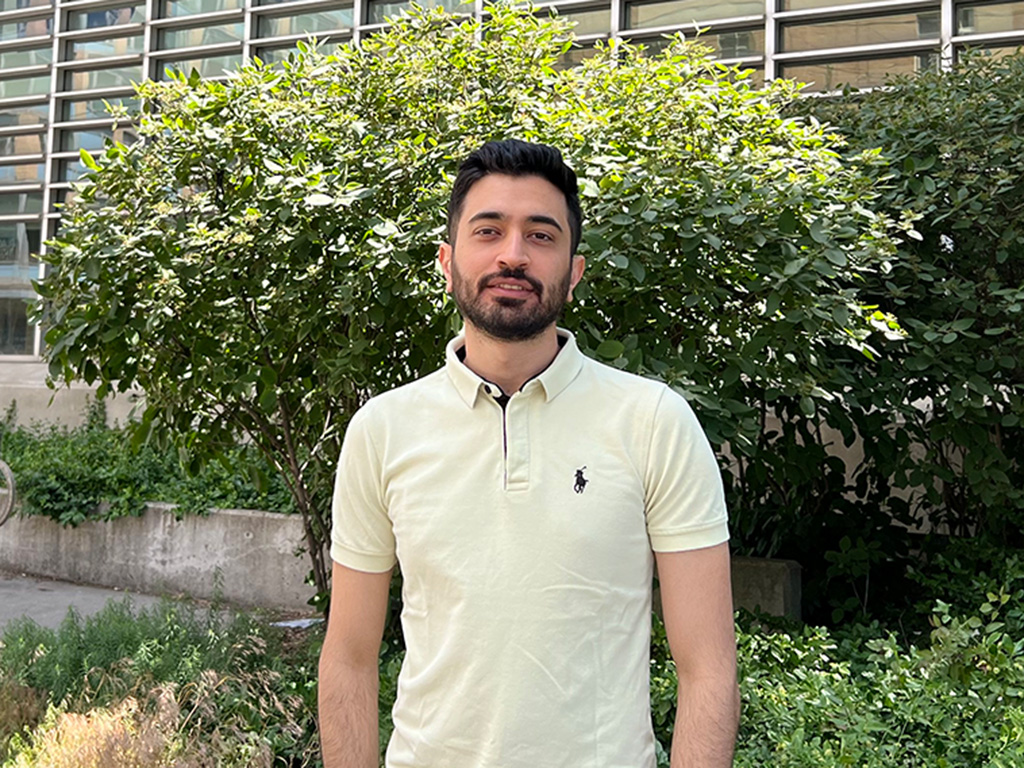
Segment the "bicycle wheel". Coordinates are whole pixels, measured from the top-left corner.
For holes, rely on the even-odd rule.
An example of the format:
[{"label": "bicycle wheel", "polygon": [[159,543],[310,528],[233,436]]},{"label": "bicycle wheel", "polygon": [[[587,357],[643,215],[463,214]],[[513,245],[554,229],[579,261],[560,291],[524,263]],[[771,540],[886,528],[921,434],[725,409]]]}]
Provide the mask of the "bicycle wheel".
[{"label": "bicycle wheel", "polygon": [[15,498],[15,483],[13,474],[7,463],[0,460],[0,525],[4,524],[10,516],[14,508]]}]

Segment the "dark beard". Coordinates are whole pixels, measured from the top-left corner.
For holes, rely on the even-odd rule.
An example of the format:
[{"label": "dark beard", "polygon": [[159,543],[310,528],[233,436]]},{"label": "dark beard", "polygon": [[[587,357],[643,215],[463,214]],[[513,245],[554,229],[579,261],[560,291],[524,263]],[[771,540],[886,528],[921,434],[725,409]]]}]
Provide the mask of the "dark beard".
[{"label": "dark beard", "polygon": [[[453,298],[465,321],[493,339],[507,341],[525,341],[537,337],[558,320],[565,306],[571,278],[571,269],[567,270],[564,279],[548,293],[540,282],[518,270],[505,270],[487,275],[478,281],[475,295],[469,295],[467,283],[461,278],[453,263]],[[497,297],[492,306],[485,306],[481,300],[483,292],[490,283],[499,278],[511,278],[526,281],[532,286],[538,300],[536,306],[529,309],[524,307],[530,298],[519,299],[508,297]]]}]

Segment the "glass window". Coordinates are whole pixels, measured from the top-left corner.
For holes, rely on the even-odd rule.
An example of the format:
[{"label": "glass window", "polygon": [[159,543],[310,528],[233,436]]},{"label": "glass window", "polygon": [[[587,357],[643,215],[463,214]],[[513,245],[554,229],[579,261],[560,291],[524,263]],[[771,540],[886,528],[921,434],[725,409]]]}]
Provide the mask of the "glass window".
[{"label": "glass window", "polygon": [[919,55],[903,56],[825,63],[787,65],[782,68],[782,77],[809,84],[805,90],[809,92],[830,91],[846,85],[860,88],[878,86],[884,84],[888,75],[907,74],[936,69],[939,61],[938,52]]},{"label": "glass window", "polygon": [[257,25],[257,37],[271,37],[294,34],[309,34],[334,30],[350,28],[353,23],[353,7],[346,7],[327,11],[302,13],[291,16],[260,16]]},{"label": "glass window", "polygon": [[45,164],[26,164],[24,165],[0,165],[0,183],[5,184],[28,183],[34,183],[43,181],[45,174]]},{"label": "glass window", "polygon": [[40,104],[20,106],[12,106],[0,108],[0,126],[19,125],[32,125],[45,123],[49,114],[49,106],[45,104]]},{"label": "glass window", "polygon": [[29,280],[38,278],[38,268],[34,266],[26,270],[12,266],[0,266],[0,282],[6,283],[13,282],[25,284],[21,291],[3,289],[3,294],[20,293],[20,297],[0,296],[0,355],[34,355],[34,326],[30,326],[27,321],[28,298],[34,296]]},{"label": "glass window", "polygon": [[49,74],[39,76],[6,80],[0,80],[0,98],[6,98],[22,96],[46,94],[49,92],[51,79]]},{"label": "glass window", "polygon": [[298,50],[292,45],[289,46],[276,48],[262,48],[257,50],[255,55],[266,64],[276,63],[286,60],[290,54]]},{"label": "glass window", "polygon": [[924,12],[796,25],[784,25],[782,29],[782,50],[799,51],[851,46],[899,42],[938,36],[939,11]]},{"label": "glass window", "polygon": [[163,61],[158,64],[159,71],[158,79],[167,80],[166,69],[181,71],[187,75],[191,74],[192,69],[197,69],[201,77],[220,77],[224,75],[226,70],[232,70],[238,67],[242,61],[240,53],[227,55],[192,59]]},{"label": "glass window", "polygon": [[961,47],[957,49],[958,54],[969,50],[975,53],[980,52],[995,59],[999,59],[1016,54],[1022,49],[1018,44],[1005,46],[987,45],[973,45],[965,47]]},{"label": "glass window", "polygon": [[764,0],[733,0],[729,2],[716,2],[712,0],[669,0],[668,2],[640,3],[628,3],[627,28],[641,28],[677,25],[691,25],[695,22],[744,16],[763,15],[765,7]]},{"label": "glass window", "polygon": [[596,54],[596,50],[590,43],[583,46],[575,46],[559,57],[555,65],[559,69],[566,69],[580,65],[583,61],[592,57]]},{"label": "glass window", "polygon": [[9,192],[0,194],[0,215],[25,214],[39,214],[42,210],[42,192]]},{"label": "glass window", "polygon": [[52,35],[53,17],[51,15],[41,18],[0,24],[0,41]]},{"label": "glass window", "polygon": [[45,133],[34,133],[32,134],[0,136],[0,156],[7,156],[39,154],[45,152]]},{"label": "glass window", "polygon": [[145,6],[141,4],[130,6],[93,10],[71,11],[68,15],[67,29],[72,30],[77,30],[111,26],[116,26],[135,23],[142,23],[145,19]]},{"label": "glass window", "polygon": [[47,7],[53,4],[48,0],[0,0],[0,12],[4,12],[19,9],[42,7]]},{"label": "glass window", "polygon": [[865,0],[782,0],[780,6],[780,10],[786,11],[793,10],[802,10],[843,6],[865,2]]},{"label": "glass window", "polygon": [[243,7],[243,0],[163,0],[161,17],[170,18],[198,14],[237,9]]},{"label": "glass window", "polygon": [[[699,35],[687,35],[686,39],[712,48],[717,56],[723,58],[736,58],[758,56],[763,55],[764,47],[764,27],[755,29],[731,31],[715,34],[706,32]],[[642,43],[648,50],[649,55],[659,53],[667,47],[670,41],[667,37],[633,40],[636,43]]]},{"label": "glass window", "polygon": [[130,66],[105,69],[70,71],[66,73],[65,87],[67,91],[87,90],[101,88],[112,88],[124,86],[129,86],[134,82],[139,82],[143,79],[141,65],[136,64]]},{"label": "glass window", "polygon": [[243,35],[244,25],[240,22],[235,24],[217,25],[184,29],[165,29],[159,30],[157,47],[161,49],[169,49],[207,45],[229,42],[241,41]]},{"label": "glass window", "polygon": [[52,46],[48,45],[44,47],[25,50],[7,51],[0,54],[0,69],[5,69],[50,64],[52,61]]},{"label": "glass window", "polygon": [[36,221],[12,223],[8,222],[0,223],[0,264],[29,264],[33,254],[38,252],[40,245],[40,222]]},{"label": "glass window", "polygon": [[75,151],[83,148],[92,151],[104,149],[107,139],[126,144],[134,142],[137,138],[134,128],[130,126],[115,128],[96,128],[85,130],[72,131],[68,130],[61,131],[60,143],[61,151]]},{"label": "glass window", "polygon": [[[370,3],[367,23],[382,23],[388,18],[398,16],[403,10],[410,8],[411,2],[375,2],[375,0],[366,0]],[[472,13],[472,5],[462,7],[462,0],[424,0],[418,4],[426,8],[441,7],[453,12]]]},{"label": "glass window", "polygon": [[71,41],[68,54],[69,60],[84,60],[142,53],[143,49],[143,35],[134,35],[133,36],[99,40],[79,40]]},{"label": "glass window", "polygon": [[962,6],[957,9],[957,34],[983,34],[1024,29],[1024,2],[1010,2],[994,4]]},{"label": "glass window", "polygon": [[610,28],[610,10],[607,8],[575,11],[570,10],[560,11],[553,9],[541,11],[541,14],[548,14],[575,22],[574,33],[579,36],[598,34],[608,35]]},{"label": "glass window", "polygon": [[128,97],[115,97],[108,99],[64,100],[61,112],[63,120],[71,121],[76,120],[104,118],[109,116],[105,103],[126,106],[131,114],[139,111],[141,103],[139,99]]},{"label": "glass window", "polygon": [[73,182],[80,178],[87,170],[84,164],[81,160],[73,160],[65,159],[59,161],[57,175],[58,181]]}]

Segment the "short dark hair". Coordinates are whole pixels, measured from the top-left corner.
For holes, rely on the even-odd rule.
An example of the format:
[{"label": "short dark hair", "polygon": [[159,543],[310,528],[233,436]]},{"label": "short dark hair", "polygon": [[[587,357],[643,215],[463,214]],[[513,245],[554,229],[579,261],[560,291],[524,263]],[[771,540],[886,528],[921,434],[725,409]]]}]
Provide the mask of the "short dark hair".
[{"label": "short dark hair", "polygon": [[561,191],[567,204],[571,241],[570,255],[575,254],[581,238],[582,218],[576,174],[564,161],[558,149],[542,144],[511,139],[488,142],[470,154],[461,165],[453,186],[448,206],[448,240],[454,245],[458,223],[466,196],[473,185],[488,174],[502,174],[515,177],[535,175],[544,179]]}]

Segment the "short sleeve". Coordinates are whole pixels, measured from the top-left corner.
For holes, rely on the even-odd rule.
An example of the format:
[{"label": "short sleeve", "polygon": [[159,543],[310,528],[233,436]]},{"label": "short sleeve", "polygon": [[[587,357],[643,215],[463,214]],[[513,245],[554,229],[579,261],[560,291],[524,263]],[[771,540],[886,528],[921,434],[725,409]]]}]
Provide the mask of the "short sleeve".
[{"label": "short sleeve", "polygon": [[353,417],[346,432],[336,474],[332,508],[331,558],[335,561],[354,570],[377,573],[389,571],[396,563],[395,544],[391,521],[388,515],[382,487],[382,461],[373,439],[373,423],[368,408],[364,407]]},{"label": "short sleeve", "polygon": [[666,552],[689,550],[713,546],[728,540],[728,520],[720,471],[710,445],[693,411],[685,399],[665,386],[654,411],[645,474],[645,501],[648,533],[653,551]]}]

